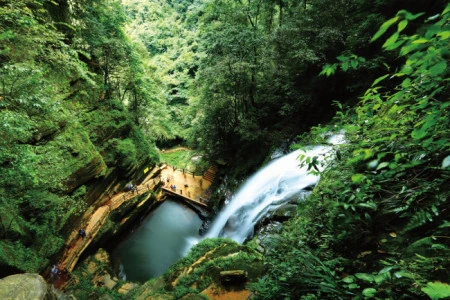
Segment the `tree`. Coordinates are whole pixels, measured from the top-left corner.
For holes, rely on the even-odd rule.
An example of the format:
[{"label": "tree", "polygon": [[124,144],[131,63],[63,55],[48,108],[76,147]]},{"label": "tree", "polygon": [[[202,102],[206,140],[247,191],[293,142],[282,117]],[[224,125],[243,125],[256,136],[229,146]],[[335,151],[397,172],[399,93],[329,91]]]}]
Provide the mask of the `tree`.
[{"label": "tree", "polygon": [[[328,167],[321,175],[321,180],[311,196],[300,208],[300,215],[288,224],[268,255],[268,273],[255,287],[260,297],[269,299],[281,295],[297,298],[393,298],[406,297],[419,298],[427,295],[435,298],[448,296],[449,260],[450,246],[448,240],[448,205],[446,200],[449,196],[448,150],[450,146],[448,112],[450,106],[448,98],[450,92],[448,62],[449,35],[447,26],[450,15],[450,7],[448,3],[441,13],[425,20],[425,24],[416,31],[408,32],[408,25],[421,17],[423,13],[413,14],[403,9],[383,23],[371,40],[375,41],[388,32],[389,34],[382,47],[386,50],[394,52],[405,61],[401,67],[376,79],[363,95],[354,110],[344,110],[339,112],[331,125],[313,128],[310,137],[316,142],[336,127],[345,132],[346,144],[338,146],[339,154],[337,159],[328,160]],[[338,63],[323,68],[330,77],[337,68],[346,69],[356,57],[340,58]]]}]

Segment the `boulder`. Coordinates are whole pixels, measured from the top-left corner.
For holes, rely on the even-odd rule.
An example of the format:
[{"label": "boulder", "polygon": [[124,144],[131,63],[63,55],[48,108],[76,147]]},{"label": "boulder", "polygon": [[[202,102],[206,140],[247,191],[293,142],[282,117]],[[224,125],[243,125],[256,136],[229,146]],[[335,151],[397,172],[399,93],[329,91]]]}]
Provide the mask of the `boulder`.
[{"label": "boulder", "polygon": [[49,295],[49,289],[47,284],[45,280],[38,274],[24,273],[26,274],[19,274],[8,276],[4,278],[0,279],[0,299],[25,299],[30,300],[39,299],[50,299],[55,298],[55,295]]},{"label": "boulder", "polygon": [[119,293],[124,295],[126,294],[135,288],[139,287],[139,284],[128,282],[124,284],[118,289],[118,291]]}]

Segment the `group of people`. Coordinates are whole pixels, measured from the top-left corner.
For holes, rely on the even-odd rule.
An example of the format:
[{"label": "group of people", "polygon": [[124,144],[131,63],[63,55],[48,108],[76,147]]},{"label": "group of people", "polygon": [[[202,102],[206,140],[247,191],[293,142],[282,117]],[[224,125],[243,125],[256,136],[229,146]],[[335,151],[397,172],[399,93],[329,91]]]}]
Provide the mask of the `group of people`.
[{"label": "group of people", "polygon": [[[177,191],[177,186],[175,184],[171,184],[170,187],[171,190],[175,192]],[[184,185],[185,190],[186,189],[188,188],[188,184],[186,182]],[[168,177],[166,181],[168,185],[170,182],[170,178]],[[182,194],[182,189],[180,189],[180,193]],[[164,182],[163,178],[162,181]]]}]

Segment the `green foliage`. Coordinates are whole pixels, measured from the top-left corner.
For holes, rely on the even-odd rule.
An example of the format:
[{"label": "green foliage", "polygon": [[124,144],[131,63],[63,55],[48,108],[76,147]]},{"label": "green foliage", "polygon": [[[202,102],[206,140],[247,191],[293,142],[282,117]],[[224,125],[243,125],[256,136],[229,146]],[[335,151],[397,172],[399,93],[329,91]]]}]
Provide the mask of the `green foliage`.
[{"label": "green foliage", "polygon": [[[76,277],[77,281],[75,285],[71,286],[67,292],[68,293],[72,294],[76,297],[82,299],[98,299],[104,297],[115,300],[120,299],[125,299],[117,290],[113,290],[107,287],[103,286],[97,286],[94,282],[94,276],[87,271],[85,266],[79,268],[71,275]],[[98,264],[98,260],[96,263]]]},{"label": "green foliage", "polygon": [[[367,69],[379,68],[374,59],[365,60],[360,53],[374,52],[365,45],[370,39],[371,30],[381,19],[380,8],[387,4],[378,0],[375,6],[367,1],[349,1],[344,4],[336,1],[321,0],[312,2],[305,1],[265,2],[206,1],[203,7],[195,7],[195,11],[203,11],[198,21],[199,51],[203,51],[199,63],[190,103],[192,127],[188,134],[188,141],[191,146],[203,149],[213,157],[225,160],[241,174],[241,168],[251,169],[260,164],[270,149],[291,137],[294,132],[302,131],[327,119],[333,112],[332,101],[341,96],[355,95],[370,82],[373,72]],[[338,53],[356,53],[339,56],[342,68],[352,72],[332,80],[317,76],[316,70],[323,65],[327,65],[323,72],[331,74],[337,67],[329,63]],[[354,76],[352,83],[342,82]]]},{"label": "green foliage", "polygon": [[209,161],[205,160],[204,155],[196,151],[187,149],[178,149],[180,150],[175,149],[175,150],[162,151],[160,155],[161,157],[161,161],[167,163],[172,166],[174,166],[180,169],[184,169],[194,173],[198,175],[204,173],[209,166]]},{"label": "green foliage", "polygon": [[450,297],[450,285],[439,282],[429,282],[426,287],[422,288],[422,291],[428,295],[432,300],[439,299],[443,299],[449,297]]},{"label": "green foliage", "polygon": [[[328,165],[321,175],[321,181],[307,202],[300,207],[300,217],[290,222],[268,256],[268,273],[255,288],[263,299],[281,295],[298,297],[336,298],[340,297],[393,299],[424,297],[424,293],[432,298],[447,297],[449,270],[448,214],[449,175],[443,164],[450,148],[448,113],[449,79],[447,47],[448,39],[447,31],[450,9],[448,5],[442,13],[425,21],[425,25],[415,33],[407,33],[410,22],[421,15],[402,11],[381,26],[372,40],[376,40],[391,29],[396,29],[382,46],[389,51],[395,51],[405,63],[393,73],[380,76],[365,93],[354,111],[338,113],[332,126],[313,128],[311,135],[318,135],[335,130],[335,126],[345,132],[347,144],[340,146],[340,159]],[[313,278],[318,280],[317,285],[307,286],[314,282],[301,268],[307,260],[315,269]],[[303,164],[309,164],[312,172],[318,159],[303,157]],[[335,67],[349,68],[343,64],[349,59],[341,57]],[[323,75],[333,75],[329,66],[322,70]],[[330,283],[324,286],[319,283]]]},{"label": "green foliage", "polygon": [[[205,239],[191,249],[188,255],[177,262],[166,271],[163,276],[166,283],[165,291],[172,291],[176,298],[179,299],[188,294],[192,294],[199,295],[199,293],[208,287],[211,283],[220,281],[220,272],[226,270],[244,270],[248,273],[248,277],[252,280],[261,273],[262,263],[262,259],[261,255],[248,247],[240,245],[228,239]],[[186,269],[190,270],[186,275]]]},{"label": "green foliage", "polygon": [[127,34],[134,40],[134,44],[144,64],[130,58],[136,62],[130,74],[131,82],[127,87],[128,91],[127,97],[129,109],[139,114],[139,123],[150,140],[160,141],[173,140],[179,137],[186,138],[186,130],[190,127],[191,119],[186,113],[190,91],[197,67],[198,56],[196,52],[198,46],[193,29],[183,25],[184,16],[178,15],[174,6],[165,1],[147,2],[133,0],[121,1],[131,21],[128,27]]},{"label": "green foliage", "polygon": [[[62,250],[69,225],[85,211],[88,187],[82,185],[90,185],[107,172],[103,157],[109,157],[103,146],[115,139],[114,155],[120,156],[117,163],[126,168],[135,168],[145,162],[151,164],[158,160],[156,149],[149,144],[141,132],[134,125],[129,111],[120,101],[125,99],[121,91],[129,78],[123,79],[121,74],[130,74],[131,64],[128,58],[133,52],[122,30],[125,19],[123,12],[117,1],[80,1],[73,3],[70,10],[64,11],[65,1],[15,0],[5,0],[0,8],[0,142],[0,275],[4,276],[14,272],[41,272]],[[140,64],[138,56],[133,62],[134,66]]]}]

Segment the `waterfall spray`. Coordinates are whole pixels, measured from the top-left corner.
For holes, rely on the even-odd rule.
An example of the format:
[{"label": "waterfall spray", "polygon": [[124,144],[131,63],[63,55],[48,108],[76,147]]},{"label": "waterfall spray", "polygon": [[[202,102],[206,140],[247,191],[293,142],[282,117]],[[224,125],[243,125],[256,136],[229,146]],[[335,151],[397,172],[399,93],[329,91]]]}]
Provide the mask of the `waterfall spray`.
[{"label": "waterfall spray", "polygon": [[[260,170],[248,179],[233,197],[230,202],[217,216],[204,238],[223,237],[232,239],[239,243],[243,243],[247,238],[253,235],[254,228],[258,221],[269,212],[276,209],[286,202],[293,196],[302,192],[305,188],[316,185],[320,176],[308,173],[307,166],[300,167],[298,157],[301,153],[311,157],[315,156],[324,158],[330,151],[332,146],[317,146],[311,148],[304,153],[302,150],[297,150],[280,158],[274,160]],[[331,144],[338,144],[344,141],[342,135],[337,135],[330,138],[328,142]],[[192,240],[190,244],[196,244]]]}]

